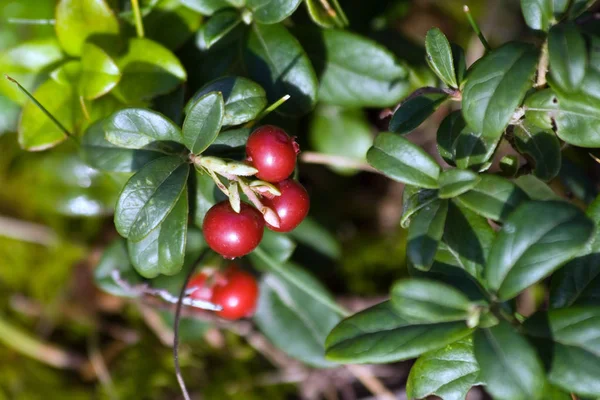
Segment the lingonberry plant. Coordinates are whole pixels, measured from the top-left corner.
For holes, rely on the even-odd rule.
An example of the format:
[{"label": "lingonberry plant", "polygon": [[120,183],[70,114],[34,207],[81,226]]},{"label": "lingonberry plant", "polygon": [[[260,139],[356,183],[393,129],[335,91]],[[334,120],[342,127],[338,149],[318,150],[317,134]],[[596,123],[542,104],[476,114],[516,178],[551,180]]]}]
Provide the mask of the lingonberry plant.
[{"label": "lingonberry plant", "polygon": [[[114,214],[114,228],[121,236],[106,247],[94,272],[96,283],[102,290],[119,297],[157,297],[175,305],[175,366],[184,396],[189,398],[178,364],[179,321],[183,310],[197,309],[194,318],[232,328],[235,321],[248,320],[281,352],[313,368],[330,368],[359,363],[392,363],[417,358],[407,379],[407,397],[464,399],[472,386],[482,386],[495,399],[595,399],[600,397],[600,201],[572,174],[563,179],[572,192],[565,196],[548,183],[573,166],[573,158],[598,156],[591,148],[600,148],[600,24],[596,14],[587,12],[590,1],[583,0],[521,0],[523,17],[532,31],[527,41],[511,41],[491,48],[466,7],[465,12],[483,46],[483,55],[468,67],[464,49],[451,43],[440,29],[431,28],[425,38],[426,61],[432,73],[398,60],[391,52],[373,40],[345,29],[349,22],[336,0],[305,0],[307,15],[315,25],[294,14],[301,0],[166,0],[152,1],[58,0],[54,24],[56,38],[17,45],[0,58],[0,64],[11,77],[0,85],[0,91],[23,106],[17,140],[24,150],[41,151],[56,147],[56,154],[85,164],[90,182],[99,175],[112,182],[91,214]],[[297,242],[327,257],[337,252],[334,238],[313,219],[307,218],[310,207],[309,191],[300,183],[298,141],[304,144],[296,119],[312,112],[310,146],[326,154],[327,163],[340,174],[354,174],[356,167],[377,172],[404,185],[401,224],[407,230],[406,259],[411,277],[393,282],[388,300],[352,314],[306,268],[291,261]],[[449,110],[437,128],[437,150],[428,152],[408,136],[440,108]],[[378,133],[373,144],[369,124],[361,108],[385,109],[375,124],[382,125],[391,114],[387,132]],[[549,285],[548,294],[524,310],[521,301]],[[163,21],[160,16],[176,10],[177,19]],[[81,212],[81,203],[69,203],[73,214]],[[34,61],[22,58],[23,51],[38,55]],[[310,154],[321,163],[323,153]]]}]

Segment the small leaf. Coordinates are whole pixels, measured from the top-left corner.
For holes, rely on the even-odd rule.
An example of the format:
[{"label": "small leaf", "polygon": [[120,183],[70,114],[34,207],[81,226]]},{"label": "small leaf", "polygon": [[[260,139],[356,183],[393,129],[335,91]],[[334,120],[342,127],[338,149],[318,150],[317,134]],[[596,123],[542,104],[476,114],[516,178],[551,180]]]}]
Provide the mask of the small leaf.
[{"label": "small leaf", "polygon": [[564,90],[568,92],[576,91],[580,87],[583,82],[587,67],[587,52],[585,39],[574,24],[562,24],[552,27],[548,37],[548,46],[550,73],[553,80],[557,84]]},{"label": "small leaf", "polygon": [[134,172],[138,170],[146,164],[165,155],[163,153],[149,149],[143,149],[137,150],[122,148],[111,143],[105,139],[104,126],[104,120],[98,120],[87,129],[85,134],[82,139],[81,146],[83,156],[87,163],[96,168],[103,171],[118,172]]},{"label": "small leaf", "polygon": [[532,175],[523,175],[512,181],[527,194],[527,196],[533,200],[560,200],[560,196],[553,192],[553,190],[545,183]]},{"label": "small leaf", "polygon": [[442,103],[448,99],[448,95],[444,93],[424,93],[416,96],[412,95],[406,100],[401,105],[395,113],[390,121],[389,130],[401,134],[409,133],[415,129],[437,110]]},{"label": "small leaf", "polygon": [[[153,40],[174,51],[182,47],[194,34],[202,26],[202,16],[182,4],[186,0],[152,0],[151,4],[154,4],[152,10],[145,14],[142,21],[146,37]],[[135,17],[132,15],[131,25],[135,24]]]},{"label": "small leaf", "polygon": [[409,225],[411,219],[414,214],[424,207],[438,199],[438,191],[429,189],[421,189],[415,186],[405,185],[403,192],[402,204],[403,208],[401,220],[401,226],[406,229]]},{"label": "small leaf", "polygon": [[474,356],[473,343],[472,338],[466,338],[450,344],[443,348],[420,356],[412,367],[406,385],[406,390],[408,398],[424,398],[435,395],[446,400],[464,400],[471,387],[482,383],[479,378],[479,366]]},{"label": "small leaf", "polygon": [[283,25],[279,24],[267,25],[253,24],[248,39],[244,55],[244,60],[249,76],[265,88],[269,101],[274,102],[286,95],[291,95],[290,99],[277,109],[281,114],[299,116],[305,114],[313,108],[316,102],[318,83],[315,72],[308,57],[294,36],[289,33]]},{"label": "small leaf", "polygon": [[439,194],[439,198],[450,198],[458,196],[472,189],[481,179],[479,175],[469,170],[456,169],[444,170],[440,175],[438,182],[440,187]]},{"label": "small leaf", "polygon": [[209,16],[222,9],[227,8],[232,6],[225,0],[178,0],[185,6],[203,15]]},{"label": "small leaf", "polygon": [[560,170],[561,162],[561,151],[560,144],[555,134],[551,131],[540,129],[526,122],[515,126],[514,133],[516,147],[518,151],[524,154],[534,165],[534,175],[547,182],[557,176]]},{"label": "small leaf", "polygon": [[310,217],[308,217],[303,220],[301,224],[293,230],[290,234],[296,241],[307,246],[332,259],[337,260],[341,255],[341,247],[337,239],[332,234]]},{"label": "small leaf", "polygon": [[154,278],[160,274],[173,275],[181,271],[184,261],[187,234],[188,202],[187,191],[184,189],[175,205],[163,221],[158,226],[139,242],[134,242],[128,239],[128,249],[130,258],[134,267],[139,274],[146,278]]},{"label": "small leaf", "polygon": [[224,105],[223,98],[220,92],[210,92],[200,98],[190,107],[183,124],[183,142],[193,154],[201,154],[216,138],[220,130],[223,119],[224,109]]},{"label": "small leaf", "polygon": [[140,241],[158,226],[167,216],[171,211],[185,188],[190,167],[180,157],[168,156],[156,160],[146,165],[129,180],[121,192],[115,211],[115,225],[119,233],[132,241]]},{"label": "small leaf", "polygon": [[342,28],[348,25],[348,20],[343,10],[339,4],[338,0],[329,0],[325,3],[321,0],[306,0],[305,3],[307,7],[309,14],[314,22],[322,28],[333,28],[335,27]]},{"label": "small leaf", "polygon": [[109,92],[116,86],[120,79],[120,73],[119,69],[113,60],[99,47],[91,43],[85,43],[82,49],[81,64],[81,74],[79,84],[79,92],[87,99],[94,99],[103,95]]},{"label": "small leaf", "polygon": [[465,295],[451,286],[439,282],[423,279],[414,278],[396,282],[392,287],[390,294],[391,296],[390,302],[395,308],[398,314],[414,322],[429,323],[434,323],[456,321],[465,321],[469,318],[469,314],[471,307],[471,303]]},{"label": "small leaf", "polygon": [[575,256],[586,244],[594,231],[594,224],[576,207],[568,203],[555,201],[542,202],[530,201],[518,207],[505,222],[490,251],[486,275],[490,290],[494,290],[502,301],[513,298],[526,288],[549,275],[563,264]]},{"label": "small leaf", "polygon": [[207,150],[206,154],[227,156],[233,157],[233,155],[238,154],[237,158],[241,158],[245,156],[245,148],[247,140],[252,130],[251,128],[240,128],[220,132],[215,140]]},{"label": "small leaf", "polygon": [[289,260],[293,253],[296,247],[295,243],[288,235],[268,230],[265,230],[263,238],[259,246],[277,262],[283,263]]},{"label": "small leaf", "polygon": [[437,145],[439,154],[446,162],[452,166],[456,166],[456,147],[458,138],[462,130],[465,128],[466,124],[459,109],[452,112],[445,117],[438,128],[437,135]]},{"label": "small leaf", "polygon": [[177,57],[169,50],[156,42],[142,38],[134,38],[129,40],[127,53],[116,62],[122,73],[121,79],[113,93],[126,103],[133,103],[150,99],[159,95],[168,93],[188,78],[186,72]]},{"label": "small leaf", "polygon": [[217,12],[204,24],[203,24],[198,33],[201,37],[201,43],[203,43],[202,49],[208,49],[225,36],[241,23],[242,21],[240,12],[234,9],[224,9]]},{"label": "small leaf", "polygon": [[302,0],[246,0],[246,5],[253,13],[253,19],[257,22],[263,24],[274,24],[282,21],[293,13],[298,7]]},{"label": "small leaf", "polygon": [[417,269],[427,270],[431,267],[441,239],[443,234],[448,207],[448,201],[437,201],[429,204],[422,208],[413,216],[408,230],[407,243],[407,256]]},{"label": "small leaf", "polygon": [[[158,113],[147,109],[133,108],[127,108],[119,111],[111,115],[104,124],[104,128],[106,139],[110,142],[121,147],[135,149],[141,149],[158,141],[171,141],[182,143],[183,141],[182,134],[179,128],[170,120]],[[160,145],[156,144],[155,147]]]},{"label": "small leaf", "polygon": [[469,191],[455,198],[458,203],[463,206],[468,208],[485,217],[497,221],[504,221],[513,210],[522,202],[528,199],[526,194],[518,187],[508,180],[495,175],[483,174],[479,182]]},{"label": "small leaf", "polygon": [[429,65],[435,74],[449,87],[458,88],[451,47],[446,37],[440,29],[436,28],[432,28],[427,32],[425,40],[425,45],[427,56],[427,60]]},{"label": "small leaf", "polygon": [[[534,46],[529,44],[512,42],[490,52],[471,67],[468,78],[463,91],[462,100],[463,107],[462,112],[467,124],[476,132],[480,132],[484,143],[497,143],[512,117],[515,110],[521,103],[527,91],[531,86],[537,63],[538,51]],[[490,154],[496,146],[487,149]]]},{"label": "small leaf", "polygon": [[57,37],[65,52],[72,56],[80,56],[82,48],[87,39],[102,35],[115,35],[119,33],[119,24],[117,18],[107,3],[103,0],[60,0],[56,8],[56,19],[55,28]]},{"label": "small leaf", "polygon": [[209,83],[196,92],[186,106],[186,113],[188,113],[194,103],[204,95],[211,92],[220,92],[224,100],[225,110],[224,108],[223,126],[239,125],[255,119],[266,106],[267,102],[265,91],[260,85],[248,79],[241,77],[223,77]]},{"label": "small leaf", "polygon": [[386,301],[362,311],[341,321],[330,333],[326,341],[327,359],[343,363],[386,363],[410,359],[430,351],[439,349],[469,335],[473,331],[463,322],[449,322],[433,324],[413,324],[400,315],[390,303]]},{"label": "small leaf", "polygon": [[528,26],[532,29],[537,30],[548,31],[551,23],[554,19],[553,10],[554,6],[553,4],[554,0],[521,0],[521,7],[524,18]]},{"label": "small leaf", "polygon": [[118,271],[120,278],[133,286],[143,282],[142,278],[133,268],[130,262],[125,242],[122,238],[117,238],[111,242],[109,246],[105,249],[94,271],[94,283],[102,290],[115,296],[124,297],[137,297],[139,293],[132,291],[128,291],[116,282],[113,277],[113,271]]},{"label": "small leaf", "polygon": [[437,188],[437,182],[440,171],[440,167],[423,149],[402,137],[389,132],[385,132],[378,135],[373,146],[367,153],[367,161],[375,168],[379,170],[390,178],[407,184],[419,186],[425,188]]},{"label": "small leaf", "polygon": [[523,336],[519,335],[507,322],[503,321],[494,327],[478,330],[474,337],[474,345],[475,357],[480,367],[480,378],[486,385],[486,390],[490,392],[495,399],[504,400],[528,400],[541,399],[542,389],[545,384],[545,375],[542,364],[535,351]]}]

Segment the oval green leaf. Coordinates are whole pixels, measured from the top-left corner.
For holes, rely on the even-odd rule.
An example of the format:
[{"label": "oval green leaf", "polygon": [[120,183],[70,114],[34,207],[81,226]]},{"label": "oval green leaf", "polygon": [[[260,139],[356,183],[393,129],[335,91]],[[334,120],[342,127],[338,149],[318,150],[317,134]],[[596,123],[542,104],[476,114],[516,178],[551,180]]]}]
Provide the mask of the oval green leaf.
[{"label": "oval green leaf", "polygon": [[536,30],[548,31],[551,23],[554,19],[553,11],[554,7],[554,0],[521,0],[521,8],[525,21],[530,28]]},{"label": "oval green leaf", "polygon": [[574,24],[560,24],[555,26],[550,30],[548,38],[548,47],[550,74],[554,82],[567,92],[573,92],[577,90],[583,82],[586,73],[587,65],[587,51],[585,39]]},{"label": "oval green leaf", "polygon": [[431,203],[438,199],[438,190],[423,189],[410,185],[405,185],[403,192],[402,204],[403,210],[402,209],[401,226],[406,229],[409,226],[412,216],[421,209]]},{"label": "oval green leaf", "polygon": [[274,24],[282,21],[293,13],[298,7],[303,0],[246,0],[246,5],[252,12],[253,21],[263,24]]},{"label": "oval green leaf", "polygon": [[81,71],[79,83],[79,90],[85,99],[94,99],[103,95],[109,92],[116,86],[120,79],[120,72],[118,67],[105,51],[99,47],[91,43],[85,43],[82,48],[81,65]]},{"label": "oval green leaf", "polygon": [[472,189],[481,179],[479,175],[469,170],[457,169],[444,170],[440,175],[438,182],[440,187],[439,192],[439,198],[450,198],[458,196]]},{"label": "oval green leaf", "polygon": [[521,124],[515,126],[513,133],[515,138],[515,144],[518,151],[525,155],[534,166],[534,175],[544,181],[548,181],[557,176],[560,170],[561,164],[561,151],[560,144],[553,131],[540,129],[526,121]]},{"label": "oval green leaf", "polygon": [[191,9],[196,11],[201,14],[209,16],[222,9],[227,8],[232,6],[225,0],[179,0],[183,5]]},{"label": "oval green leaf", "polygon": [[[104,124],[105,137],[110,142],[120,147],[135,149],[139,149],[147,147],[155,142],[162,141],[171,141],[182,143],[183,139],[181,131],[174,123],[162,115],[151,110],[138,108],[127,108],[119,111],[111,115]],[[153,144],[154,148],[161,145]]]},{"label": "oval green leaf", "polygon": [[[335,27],[342,28],[348,25],[348,20],[343,10],[339,4],[338,0],[329,0],[326,4],[319,0],[306,0],[305,2],[310,16],[315,23],[323,28],[331,28]],[[325,9],[324,4],[328,5],[330,7]]]},{"label": "oval green leaf", "polygon": [[389,130],[401,134],[409,133],[415,129],[425,121],[430,116],[435,112],[442,103],[448,99],[448,95],[444,93],[422,93],[416,92],[405,100],[395,112],[389,124]]},{"label": "oval green leaf", "polygon": [[296,241],[307,246],[328,257],[335,260],[341,256],[341,245],[334,235],[327,230],[316,221],[310,217],[308,217],[303,220],[301,224],[293,230],[290,234]]},{"label": "oval green leaf", "polygon": [[234,9],[225,9],[217,12],[204,24],[203,24],[198,33],[199,36],[198,43],[202,43],[202,49],[209,49],[216,43],[230,32],[242,22],[241,16],[240,12]]},{"label": "oval green leaf", "polygon": [[444,229],[448,207],[448,201],[437,201],[429,204],[420,209],[412,218],[408,229],[407,244],[407,257],[417,269],[428,270],[433,263]]},{"label": "oval green leaf", "polygon": [[183,124],[183,142],[193,154],[201,154],[216,138],[222,126],[225,105],[222,96],[220,92],[210,92],[200,98],[190,107]]},{"label": "oval green leaf", "polygon": [[427,57],[427,62],[435,74],[449,87],[458,88],[452,51],[450,44],[446,37],[440,29],[436,28],[432,28],[427,32],[425,40],[425,45]]}]

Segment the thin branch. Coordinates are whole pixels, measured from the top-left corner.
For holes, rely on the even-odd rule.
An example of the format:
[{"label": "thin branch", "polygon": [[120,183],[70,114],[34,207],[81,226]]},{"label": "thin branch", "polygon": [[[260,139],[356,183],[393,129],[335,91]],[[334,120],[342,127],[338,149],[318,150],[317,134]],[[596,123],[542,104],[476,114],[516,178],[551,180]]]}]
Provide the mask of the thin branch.
[{"label": "thin branch", "polygon": [[542,87],[546,85],[546,76],[548,69],[549,64],[548,45],[547,39],[542,46],[541,51],[539,62],[538,61],[537,75],[535,87],[538,88]]},{"label": "thin branch", "polygon": [[135,22],[136,31],[137,35],[140,39],[144,37],[144,31],[141,14],[140,12],[139,1],[137,0],[131,0],[131,5],[133,10]]},{"label": "thin branch", "polygon": [[491,51],[491,48],[489,44],[485,38],[478,25],[471,14],[469,7],[467,5],[463,5],[463,10],[465,13],[469,23],[474,31],[477,35],[482,44],[486,50],[487,51]]},{"label": "thin branch", "polygon": [[8,18],[7,21],[9,24],[22,25],[55,25],[56,20],[52,19],[35,19],[15,18]]},{"label": "thin branch", "polygon": [[347,365],[346,368],[379,400],[395,400],[396,396],[374,375],[373,375],[369,369],[363,366],[359,365]]},{"label": "thin branch", "polygon": [[115,390],[113,382],[99,347],[98,342],[98,336],[97,332],[94,332],[88,341],[88,351],[90,363],[96,375],[105,389],[109,398],[114,400],[119,398]]},{"label": "thin branch", "polygon": [[46,246],[51,246],[57,243],[58,239],[56,233],[51,229],[45,226],[21,220],[8,217],[0,216],[0,235],[14,239]]},{"label": "thin branch", "polygon": [[368,172],[381,173],[363,161],[343,156],[312,152],[306,151],[308,152],[301,152],[299,156],[300,161],[307,163],[325,165],[336,167],[353,168]]}]

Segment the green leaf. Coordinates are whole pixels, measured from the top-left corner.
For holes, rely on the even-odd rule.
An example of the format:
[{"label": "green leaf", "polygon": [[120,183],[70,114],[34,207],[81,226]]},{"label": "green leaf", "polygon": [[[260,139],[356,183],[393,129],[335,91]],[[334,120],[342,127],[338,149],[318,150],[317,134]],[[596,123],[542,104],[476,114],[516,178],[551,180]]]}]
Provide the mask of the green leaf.
[{"label": "green leaf", "polygon": [[[328,333],[340,320],[339,314],[329,308],[325,307],[317,300],[288,281],[273,273],[263,275],[260,285],[260,296],[254,320],[258,327],[274,345],[292,357],[312,366],[319,368],[333,367],[335,364],[326,360],[324,356],[325,352],[324,344]],[[284,266],[290,274],[299,276],[298,278],[310,283],[313,288],[321,292],[321,296],[331,298],[331,296],[316,279],[292,264]]]},{"label": "green leaf", "polygon": [[585,40],[583,36],[574,24],[561,24],[553,27],[550,31],[548,38],[548,46],[550,73],[554,82],[567,92],[572,92],[577,90],[583,82],[587,67],[587,52]]},{"label": "green leaf", "polygon": [[233,158],[240,158],[245,156],[245,148],[248,138],[252,131],[252,128],[240,128],[222,131],[208,149],[207,148],[206,154],[226,156],[237,155]]},{"label": "green leaf", "polygon": [[159,225],[172,210],[185,188],[189,170],[188,164],[179,157],[167,156],[156,160],[146,165],[129,180],[121,192],[115,211],[115,225],[118,232],[124,237],[134,241],[140,241]]},{"label": "green leaf", "polygon": [[343,30],[330,29],[326,30],[316,30],[298,31],[297,33],[319,73],[319,100],[325,103],[346,107],[388,107],[396,104],[409,93],[408,70],[391,52],[374,41],[353,33]]},{"label": "green leaf", "polygon": [[472,338],[466,338],[450,344],[443,348],[420,356],[412,367],[406,385],[406,393],[409,398],[424,398],[435,395],[446,400],[464,400],[471,387],[482,383],[479,378],[479,366],[474,355]]},{"label": "green leaf", "polygon": [[452,42],[451,46],[453,58],[453,64],[455,65],[457,81],[461,88],[463,85],[466,77],[467,71],[465,54],[463,48],[453,43]]},{"label": "green leaf", "polygon": [[527,96],[523,104],[523,108],[525,111],[525,120],[538,128],[552,130],[553,128],[552,116],[548,112],[553,111],[557,108],[558,99],[552,89],[548,88],[533,92]]},{"label": "green leaf", "polygon": [[[531,44],[512,42],[490,52],[471,67],[462,95],[462,113],[468,125],[476,132],[480,132],[483,143],[497,143],[512,117],[516,109],[521,103],[527,91],[531,86],[537,63],[538,50]],[[496,146],[492,146],[487,149],[490,155]]]},{"label": "green leaf", "polygon": [[435,112],[442,103],[448,99],[448,95],[444,93],[427,93],[417,94],[420,92],[416,92],[405,100],[395,112],[389,124],[389,130],[401,134],[409,133],[415,129],[425,121],[430,116]]},{"label": "green leaf", "polygon": [[244,54],[245,65],[250,77],[265,88],[269,102],[274,102],[286,95],[291,95],[290,99],[277,109],[281,114],[299,116],[311,111],[316,102],[318,81],[310,61],[299,42],[280,24],[267,25],[253,24]]},{"label": "green leaf", "polygon": [[[314,111],[309,130],[309,140],[312,148],[320,153],[336,155],[342,156],[354,159],[358,162],[364,162],[366,159],[366,154],[373,142],[371,126],[365,114],[362,110],[349,109],[343,109],[335,106],[321,105]],[[351,174],[358,171],[350,167],[336,166],[330,167],[337,172],[343,174]]]},{"label": "green leaf", "polygon": [[162,141],[171,141],[182,143],[183,139],[181,131],[174,123],[159,113],[147,109],[135,108],[127,108],[119,111],[111,115],[104,124],[105,137],[110,142],[120,147],[135,149],[140,149],[150,147],[158,147],[161,145],[153,142]]},{"label": "green leaf", "polygon": [[533,200],[560,200],[561,198],[544,182],[532,175],[523,175],[512,181],[520,188]]},{"label": "green leaf", "polygon": [[600,357],[575,347],[567,346],[557,343],[552,343],[552,357],[549,369],[548,380],[554,384],[570,392],[573,392],[581,396],[588,396],[596,398],[600,395],[600,362]]},{"label": "green leaf", "polygon": [[343,10],[339,4],[338,0],[330,0],[327,2],[330,8],[331,9],[327,9],[323,6],[323,2],[319,0],[305,0],[305,1],[309,14],[314,22],[322,28],[333,28],[335,27],[342,28],[348,25],[348,20]]},{"label": "green leaf", "polygon": [[542,202],[532,201],[519,206],[505,222],[490,251],[488,265],[485,272],[490,289],[496,292],[501,301],[513,298],[526,288],[549,275],[567,261],[576,256],[590,238],[594,230],[594,223],[576,207],[568,203],[555,201]]},{"label": "green leaf", "polygon": [[489,252],[496,234],[485,218],[471,211],[452,202],[450,202],[444,230],[443,240],[444,246],[440,246],[440,250],[436,256],[436,260],[442,261],[450,265],[458,266],[480,282],[483,282],[482,276]]},{"label": "green leaf", "polygon": [[[0,71],[16,80],[24,87],[32,93],[36,86],[45,80],[49,68],[61,61],[63,55],[56,38],[42,38],[21,43],[14,47],[4,50],[0,55]],[[27,102],[27,98],[14,83],[7,80],[3,76],[0,80],[0,92],[18,104],[23,105]]]},{"label": "green leaf", "polygon": [[332,259],[337,260],[341,255],[341,247],[337,239],[328,231],[315,220],[310,217],[308,217],[303,220],[301,224],[293,230],[290,234],[296,241],[307,246]]},{"label": "green leaf", "polygon": [[115,35],[119,33],[119,24],[117,18],[107,3],[103,0],[60,0],[56,8],[56,19],[55,28],[57,37],[61,45],[65,52],[72,56],[77,56],[81,55],[83,45],[86,40],[104,35]]},{"label": "green leaf", "polygon": [[[19,144],[22,148],[29,151],[39,151],[53,147],[64,141],[67,137],[63,131],[42,111],[31,100],[24,105],[19,124],[18,135]],[[49,79],[36,90],[33,95],[66,129],[72,132],[76,121],[81,114],[74,88],[69,85],[62,85],[53,80]]]},{"label": "green leaf", "polygon": [[438,282],[430,280],[415,278],[397,281],[392,287],[390,294],[391,296],[390,300],[399,315],[413,322],[426,323],[433,323],[468,320],[471,307],[469,299],[461,292],[451,286]]},{"label": "green leaf", "polygon": [[204,15],[209,16],[222,9],[227,8],[232,6],[225,0],[179,0],[183,5]]},{"label": "green leaf", "polygon": [[367,153],[367,161],[374,167],[390,178],[406,184],[418,186],[425,188],[438,188],[437,182],[440,172],[440,166],[423,149],[402,137],[389,132],[385,132],[378,135],[373,146]]},{"label": "green leaf", "polygon": [[116,172],[134,172],[138,170],[146,164],[165,155],[161,152],[143,149],[137,150],[123,148],[106,141],[103,127],[105,120],[98,120],[87,129],[85,134],[82,139],[81,144],[82,155],[86,162],[93,167],[103,171]]},{"label": "green leaf", "polygon": [[216,43],[230,32],[242,22],[241,16],[240,12],[234,9],[224,9],[217,12],[204,24],[203,24],[198,33],[201,37],[201,42],[203,45],[202,49],[209,49]]},{"label": "green leaf", "polygon": [[120,72],[115,62],[99,47],[91,43],[85,43],[82,49],[81,64],[81,73],[79,83],[79,92],[87,99],[95,99],[109,92],[116,86],[120,79]]},{"label": "green leaf", "polygon": [[427,32],[425,40],[425,47],[427,55],[427,62],[435,74],[449,87],[458,88],[454,66],[453,56],[450,44],[443,32],[437,28],[432,28]]},{"label": "green leaf", "polygon": [[[142,21],[146,37],[155,41],[170,49],[175,50],[180,48],[201,27],[202,21],[202,16],[182,4],[184,0],[155,0],[151,0],[156,4],[150,12],[144,16]],[[132,25],[136,22],[132,21]]]},{"label": "green leaf", "polygon": [[185,187],[174,207],[160,224],[144,238],[138,242],[128,241],[128,249],[130,258],[134,267],[139,274],[146,278],[154,278],[160,274],[173,275],[181,271],[184,262],[187,233],[188,205],[188,197]]},{"label": "green leaf", "polygon": [[254,120],[267,105],[266,95],[264,89],[256,83],[248,79],[241,77],[223,77],[209,83],[196,92],[186,106],[186,113],[188,113],[194,103],[204,95],[211,92],[220,92],[224,100],[225,110],[224,108],[223,125],[226,126],[239,125]]},{"label": "green leaf", "polygon": [[485,217],[497,221],[504,221],[511,212],[522,202],[528,199],[526,194],[512,182],[496,175],[482,174],[478,183],[469,191],[455,198],[460,205],[464,206]]},{"label": "green leaf", "polygon": [[274,24],[282,21],[293,13],[298,7],[302,0],[246,0],[247,6],[252,12],[253,20],[262,24]]},{"label": "green leaf", "polygon": [[441,239],[443,234],[448,207],[448,201],[437,201],[429,204],[422,208],[413,216],[408,230],[407,243],[407,256],[417,269],[427,270],[431,267]]},{"label": "green leaf", "polygon": [[224,112],[224,103],[223,98],[220,92],[210,92],[200,98],[190,107],[183,124],[183,142],[193,154],[201,154],[216,138],[221,128]]},{"label": "green leaf", "polygon": [[424,207],[438,199],[438,190],[422,189],[415,186],[405,185],[403,192],[402,206],[403,208],[401,220],[401,226],[406,229],[409,225],[411,219],[414,214]]},{"label": "green leaf", "polygon": [[276,232],[266,229],[262,240],[259,246],[266,253],[276,262],[283,263],[289,260],[293,253],[296,247],[296,243],[286,234]]},{"label": "green leaf", "polygon": [[132,267],[127,251],[127,247],[123,239],[117,238],[105,249],[94,271],[94,283],[103,291],[115,296],[124,297],[137,297],[140,293],[133,291],[128,291],[120,285],[114,280],[112,275],[115,270],[119,272],[121,278],[132,285],[139,284],[143,282],[142,278]]},{"label": "green leaf", "polygon": [[362,311],[341,321],[330,333],[325,343],[327,359],[343,363],[386,363],[410,359],[430,351],[439,349],[469,335],[473,331],[463,322],[449,322],[433,324],[413,324],[400,315],[390,303],[386,301]]},{"label": "green leaf", "polygon": [[486,389],[495,399],[504,400],[528,400],[541,399],[542,392],[541,388],[545,386],[545,375],[542,364],[535,351],[523,336],[519,335],[507,322],[503,321],[494,327],[478,330],[474,337],[474,347],[475,357],[480,367],[480,378],[486,385]]},{"label": "green leaf", "polygon": [[452,166],[456,166],[456,147],[458,138],[464,128],[465,128],[466,124],[459,109],[450,113],[442,121],[437,132],[437,146],[439,154],[446,162]]},{"label": "green leaf", "polygon": [[550,28],[551,23],[554,23],[553,7],[553,0],[521,0],[521,7],[524,18],[528,26],[532,29],[546,31]]},{"label": "green leaf", "polygon": [[444,170],[440,175],[438,182],[440,187],[439,194],[439,198],[452,198],[460,195],[470,190],[477,185],[481,179],[479,175],[469,170],[455,169]]},{"label": "green leaf", "polygon": [[197,170],[195,172],[195,188],[194,205],[195,203],[194,212],[194,223],[197,227],[202,228],[202,224],[206,213],[217,201],[214,191],[218,190],[212,178],[207,173]]},{"label": "green leaf", "polygon": [[518,151],[526,156],[531,163],[535,166],[533,171],[535,176],[545,181],[549,181],[559,174],[561,163],[561,151],[560,144],[554,133],[550,130],[539,129],[526,121],[524,123],[515,126],[513,133],[515,138],[515,144]]},{"label": "green leaf", "polygon": [[121,79],[114,92],[124,103],[133,103],[150,99],[159,95],[168,93],[174,89],[187,78],[186,72],[178,59],[171,51],[159,44],[150,40],[142,38],[134,38],[129,40],[127,53],[116,61],[122,74]]}]

